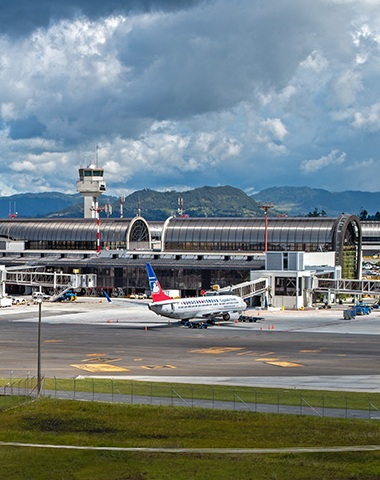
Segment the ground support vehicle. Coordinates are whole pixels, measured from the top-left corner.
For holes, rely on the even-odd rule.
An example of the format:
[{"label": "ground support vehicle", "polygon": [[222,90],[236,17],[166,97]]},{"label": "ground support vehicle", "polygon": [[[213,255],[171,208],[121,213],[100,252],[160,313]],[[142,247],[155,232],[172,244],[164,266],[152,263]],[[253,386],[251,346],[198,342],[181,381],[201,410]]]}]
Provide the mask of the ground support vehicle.
[{"label": "ground support vehicle", "polygon": [[356,317],[356,310],[355,308],[351,308],[343,311],[343,318],[346,320],[355,319]]},{"label": "ground support vehicle", "polygon": [[356,312],[356,315],[367,315],[371,313],[372,311],[371,307],[368,305],[364,303],[360,302],[360,303],[354,305],[353,309],[354,308]]},{"label": "ground support vehicle", "polygon": [[265,318],[258,316],[257,317],[247,316],[241,315],[239,319],[239,322],[257,322],[258,320],[262,320]]},{"label": "ground support vehicle", "polygon": [[192,329],[196,328],[201,329],[207,329],[208,327],[207,323],[203,322],[197,322],[187,321],[182,324],[187,327]]},{"label": "ground support vehicle", "polygon": [[57,299],[60,301],[75,301],[77,298],[77,296],[73,291],[69,290],[64,293]]}]

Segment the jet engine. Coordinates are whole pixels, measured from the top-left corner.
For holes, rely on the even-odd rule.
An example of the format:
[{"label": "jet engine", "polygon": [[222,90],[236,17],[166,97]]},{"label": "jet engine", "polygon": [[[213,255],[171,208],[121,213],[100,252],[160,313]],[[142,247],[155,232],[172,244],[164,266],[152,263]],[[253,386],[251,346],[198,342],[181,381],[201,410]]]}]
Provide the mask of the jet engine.
[{"label": "jet engine", "polygon": [[227,312],[222,315],[223,320],[228,321],[232,321],[237,320],[240,318],[241,314],[238,312]]}]

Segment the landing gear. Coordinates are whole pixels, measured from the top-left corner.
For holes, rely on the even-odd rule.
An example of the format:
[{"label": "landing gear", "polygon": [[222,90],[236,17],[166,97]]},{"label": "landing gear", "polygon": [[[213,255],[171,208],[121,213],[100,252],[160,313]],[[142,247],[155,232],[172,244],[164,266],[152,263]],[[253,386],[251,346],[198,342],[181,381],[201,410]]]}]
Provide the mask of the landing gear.
[{"label": "landing gear", "polygon": [[184,323],[184,326],[187,326],[188,328],[195,329],[207,329],[208,327],[208,325],[206,323],[202,322],[191,322],[189,321]]}]

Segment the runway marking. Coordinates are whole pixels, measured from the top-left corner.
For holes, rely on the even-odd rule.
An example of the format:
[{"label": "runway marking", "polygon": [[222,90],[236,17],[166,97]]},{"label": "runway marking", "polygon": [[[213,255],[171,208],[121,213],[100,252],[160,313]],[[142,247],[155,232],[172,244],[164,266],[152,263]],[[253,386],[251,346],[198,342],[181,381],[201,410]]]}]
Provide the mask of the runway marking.
[{"label": "runway marking", "polygon": [[89,353],[91,354],[86,354],[87,357],[104,357],[107,355],[104,353]]},{"label": "runway marking", "polygon": [[277,357],[273,357],[275,358],[256,358],[256,361],[259,362],[267,363],[270,362],[275,362],[279,360]]},{"label": "runway marking", "polygon": [[152,366],[141,366],[141,368],[150,370],[153,369],[159,369],[168,368],[173,369],[177,368],[177,367],[170,365],[162,365],[164,366],[159,365],[156,365]]},{"label": "runway marking", "polygon": [[128,368],[116,366],[115,365],[103,364],[71,364],[72,367],[87,371],[94,373],[99,372],[126,372],[130,371]]},{"label": "runway marking", "polygon": [[298,352],[303,353],[319,353],[322,351],[318,349],[314,350],[301,350]]},{"label": "runway marking", "polygon": [[53,339],[49,340],[44,340],[43,343],[63,343],[63,340],[58,340]]},{"label": "runway marking", "polygon": [[192,350],[189,352],[193,353],[214,354],[220,354],[232,352],[241,350],[245,349],[241,347],[213,347],[209,348]]},{"label": "runway marking", "polygon": [[121,358],[111,358],[100,356],[99,357],[95,357],[88,359],[82,360],[82,362],[95,362],[108,363],[113,362],[120,361],[123,359]]},{"label": "runway marking", "polygon": [[304,366],[304,365],[292,362],[284,361],[279,360],[281,359],[275,358],[257,358],[256,361],[265,363],[265,364],[283,367],[299,367]]},{"label": "runway marking", "polygon": [[283,367],[300,367],[304,366],[304,365],[291,362],[284,361],[280,361],[278,362],[264,362],[271,365]]}]

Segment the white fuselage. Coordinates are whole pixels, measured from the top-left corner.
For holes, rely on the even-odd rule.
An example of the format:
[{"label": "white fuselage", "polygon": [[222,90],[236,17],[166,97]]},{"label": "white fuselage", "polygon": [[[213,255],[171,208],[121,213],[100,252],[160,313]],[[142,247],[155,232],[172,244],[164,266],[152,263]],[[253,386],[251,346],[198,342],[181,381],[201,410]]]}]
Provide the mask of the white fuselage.
[{"label": "white fuselage", "polygon": [[187,320],[193,318],[201,318],[206,319],[212,317],[221,317],[228,320],[234,316],[238,316],[246,309],[246,304],[242,298],[234,295],[215,295],[211,296],[207,296],[188,298],[164,300],[150,303],[149,308],[157,314],[167,317],[175,319]]}]

